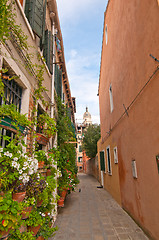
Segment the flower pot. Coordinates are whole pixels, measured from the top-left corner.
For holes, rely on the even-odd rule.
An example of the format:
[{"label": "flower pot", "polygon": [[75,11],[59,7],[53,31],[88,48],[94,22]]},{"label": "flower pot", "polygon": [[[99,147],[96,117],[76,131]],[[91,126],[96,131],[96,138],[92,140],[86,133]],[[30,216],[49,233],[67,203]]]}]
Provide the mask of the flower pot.
[{"label": "flower pot", "polygon": [[12,193],[12,199],[15,201],[22,202],[24,200],[26,193],[27,192],[21,192],[17,193]]},{"label": "flower pot", "polygon": [[42,225],[37,225],[39,226],[34,227],[36,226],[28,226],[28,231],[33,232],[33,236],[35,236],[38,232],[41,226]]},{"label": "flower pot", "polygon": [[58,203],[58,207],[64,207],[64,199],[62,198],[60,198],[57,203]]},{"label": "flower pot", "polygon": [[51,174],[51,169],[47,169],[46,176],[50,176]]},{"label": "flower pot", "polygon": [[43,201],[42,198],[41,200],[37,200],[37,207],[40,207],[42,205]]},{"label": "flower pot", "polygon": [[67,192],[66,188],[65,190],[64,188],[60,195],[61,197],[61,198],[65,199]]},{"label": "flower pot", "polygon": [[8,236],[11,229],[10,227],[7,231],[0,231],[0,239],[3,238],[3,239],[7,237]]},{"label": "flower pot", "polygon": [[22,212],[22,219],[27,219],[29,216],[33,208],[32,206],[28,206],[30,207],[26,207]]},{"label": "flower pot", "polygon": [[40,236],[35,240],[44,240],[44,237]]},{"label": "flower pot", "polygon": [[42,162],[38,162],[38,168],[41,169],[44,167],[44,161],[40,161]]}]

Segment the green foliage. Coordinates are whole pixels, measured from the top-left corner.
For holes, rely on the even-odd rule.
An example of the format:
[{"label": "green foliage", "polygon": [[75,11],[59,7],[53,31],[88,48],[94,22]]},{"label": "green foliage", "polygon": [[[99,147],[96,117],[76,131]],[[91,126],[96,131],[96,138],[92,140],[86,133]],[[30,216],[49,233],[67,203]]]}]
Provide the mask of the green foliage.
[{"label": "green foliage", "polygon": [[43,239],[47,239],[52,236],[54,236],[52,234],[59,229],[57,228],[59,227],[51,227],[50,225],[50,221],[49,217],[46,217],[46,222],[45,223],[40,229],[37,235],[38,236],[42,236],[45,238]]},{"label": "green foliage", "polygon": [[35,226],[35,227],[39,225],[43,225],[45,222],[45,217],[42,216],[40,212],[36,211],[38,210],[36,209],[34,210],[30,213],[28,220],[27,218],[26,220],[26,224],[29,226]]},{"label": "green foliage", "polygon": [[[74,177],[77,172],[76,163],[76,153],[75,144],[71,143],[76,141],[74,137],[74,131],[71,125],[71,122],[68,116],[67,111],[67,107],[63,104],[62,103],[60,98],[56,99],[58,111],[57,127],[58,135],[57,144],[58,142],[59,158],[57,164],[58,169],[61,171],[62,175],[59,179],[58,182],[59,187],[59,191],[64,188],[68,188],[73,190],[75,186],[73,181]],[[68,171],[71,175],[72,182],[70,184],[70,179],[68,179]]]},{"label": "green foliage", "polygon": [[16,16],[13,11],[14,9],[14,1],[2,0],[0,2],[0,38],[0,42],[5,43],[6,41],[7,40],[11,38],[11,34],[14,38],[23,49],[27,49],[27,46],[26,42],[27,36],[25,35],[24,34],[20,26],[15,23]]},{"label": "green foliage", "polygon": [[82,148],[86,151],[86,155],[90,158],[94,158],[96,156],[97,152],[97,143],[100,138],[100,126],[98,125],[89,125],[84,134],[84,136],[82,144]]},{"label": "green foliage", "polygon": [[27,231],[23,232],[19,232],[21,231],[18,229],[16,231],[15,230],[11,236],[9,236],[8,240],[35,240],[36,238],[36,236],[35,238],[31,232],[25,232]]},{"label": "green foliage", "polygon": [[1,222],[0,226],[0,230],[2,231],[6,231],[11,228],[14,229],[19,223],[21,219],[20,212],[21,214],[22,209],[22,205],[16,201],[13,201],[12,198],[12,194],[13,193],[9,192],[4,195],[5,196],[0,196],[0,222]]}]

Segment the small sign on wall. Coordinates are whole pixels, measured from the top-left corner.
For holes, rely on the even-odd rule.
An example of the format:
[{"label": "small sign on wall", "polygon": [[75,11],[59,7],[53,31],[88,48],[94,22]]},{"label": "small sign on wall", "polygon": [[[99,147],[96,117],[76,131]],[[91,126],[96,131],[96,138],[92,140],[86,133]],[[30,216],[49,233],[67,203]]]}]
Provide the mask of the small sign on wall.
[{"label": "small sign on wall", "polygon": [[157,155],[156,158],[157,165],[158,171],[159,174],[159,155]]}]

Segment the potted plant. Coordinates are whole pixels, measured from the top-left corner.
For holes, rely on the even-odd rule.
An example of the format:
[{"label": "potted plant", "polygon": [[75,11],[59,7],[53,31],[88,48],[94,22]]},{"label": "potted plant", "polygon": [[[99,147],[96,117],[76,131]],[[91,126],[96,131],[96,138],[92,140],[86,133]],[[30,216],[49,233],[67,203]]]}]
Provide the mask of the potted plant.
[{"label": "potted plant", "polygon": [[0,197],[0,220],[1,224],[0,225],[0,235],[1,237],[5,237],[10,231],[16,228],[18,224],[20,224],[21,217],[20,214],[22,210],[22,206],[21,203],[12,200],[12,194],[11,192],[7,192],[5,195]]},{"label": "potted plant", "polygon": [[58,227],[50,227],[51,225],[52,217],[48,216],[47,218],[46,216],[45,224],[43,224],[43,225],[40,229],[37,235],[39,237],[43,237],[41,238],[36,238],[39,239],[47,239],[52,236],[53,236],[53,233],[58,230]]},{"label": "potted plant", "polygon": [[0,148],[0,162],[1,168],[0,170],[1,188],[3,191],[11,189],[16,185],[19,188],[20,184],[25,185],[29,181],[30,177],[33,173],[37,172],[38,166],[38,162],[36,158],[30,157],[26,154],[28,153],[23,153],[23,150],[21,145],[16,145],[16,140],[14,139],[5,147],[7,148]]},{"label": "potted plant", "polygon": [[45,216],[42,215],[40,211],[39,213],[36,209],[34,210],[33,210],[29,216],[29,217],[30,218],[26,219],[26,223],[28,227],[28,229],[31,233],[32,231],[34,236],[35,236],[39,230],[41,226],[45,223]]},{"label": "potted plant", "polygon": [[45,152],[46,151],[41,150],[35,151],[34,156],[35,154],[35,156],[38,161],[38,168],[43,168],[44,167],[44,163],[45,165],[47,161],[47,156]]},{"label": "potted plant", "polygon": [[35,240],[36,239],[30,231],[29,232],[25,231],[24,232],[20,232],[19,229],[15,229],[17,230],[15,231],[9,236],[8,240]]},{"label": "potted plant", "polygon": [[35,198],[34,197],[28,198],[30,197],[26,198],[25,198],[22,204],[23,208],[22,213],[22,219],[27,219],[29,216],[32,210],[35,205]]}]

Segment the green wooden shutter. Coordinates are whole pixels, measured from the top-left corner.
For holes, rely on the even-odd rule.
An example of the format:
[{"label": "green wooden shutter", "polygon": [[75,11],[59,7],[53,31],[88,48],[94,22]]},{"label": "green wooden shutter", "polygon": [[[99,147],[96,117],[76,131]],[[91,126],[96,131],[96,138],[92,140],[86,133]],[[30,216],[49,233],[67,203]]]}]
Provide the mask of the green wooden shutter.
[{"label": "green wooden shutter", "polygon": [[46,61],[46,63],[48,67],[51,74],[53,73],[53,36],[51,32],[51,31],[46,30],[45,32],[45,36],[44,47],[43,54]]},{"label": "green wooden shutter", "polygon": [[56,63],[55,65],[55,81],[54,85],[55,83],[55,89],[57,94],[61,99],[62,97],[62,71]]},{"label": "green wooden shutter", "polygon": [[25,13],[28,20],[34,32],[40,37],[42,37],[42,31],[43,21],[44,11],[43,4],[43,0],[26,0],[25,7]]},{"label": "green wooden shutter", "polygon": [[104,151],[100,151],[100,163],[101,171],[105,171],[105,162],[104,155]]}]

